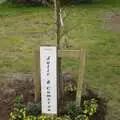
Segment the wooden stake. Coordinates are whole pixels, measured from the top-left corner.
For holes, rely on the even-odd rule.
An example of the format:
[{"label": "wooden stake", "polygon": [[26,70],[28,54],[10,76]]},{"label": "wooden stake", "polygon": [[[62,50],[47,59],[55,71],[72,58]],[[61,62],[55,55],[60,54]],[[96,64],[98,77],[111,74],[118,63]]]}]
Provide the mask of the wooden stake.
[{"label": "wooden stake", "polygon": [[40,49],[39,51],[35,51],[35,71],[34,75],[35,87],[35,102],[39,102],[40,100],[40,90],[41,92],[40,87]]},{"label": "wooden stake", "polygon": [[76,99],[76,105],[79,106],[80,106],[81,102],[82,90],[84,78],[85,67],[86,55],[86,51],[82,49],[81,48],[80,55],[80,64],[79,73],[79,77],[77,82],[77,86]]}]

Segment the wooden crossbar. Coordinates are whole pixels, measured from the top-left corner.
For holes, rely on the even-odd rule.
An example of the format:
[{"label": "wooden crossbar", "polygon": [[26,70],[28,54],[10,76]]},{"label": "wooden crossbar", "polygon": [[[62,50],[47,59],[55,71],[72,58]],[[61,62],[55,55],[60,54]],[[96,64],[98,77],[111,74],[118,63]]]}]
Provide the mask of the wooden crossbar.
[{"label": "wooden crossbar", "polygon": [[58,50],[58,57],[65,58],[73,58],[76,59],[74,58],[79,59],[80,55],[80,50]]}]

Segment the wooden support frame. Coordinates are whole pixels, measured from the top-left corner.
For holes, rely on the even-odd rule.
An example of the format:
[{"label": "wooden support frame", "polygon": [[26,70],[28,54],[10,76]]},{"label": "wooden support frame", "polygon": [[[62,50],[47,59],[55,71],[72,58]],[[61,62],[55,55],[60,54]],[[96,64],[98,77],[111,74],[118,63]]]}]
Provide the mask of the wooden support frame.
[{"label": "wooden support frame", "polygon": [[[82,93],[83,84],[85,71],[86,56],[86,52],[85,49],[80,49],[82,50],[58,50],[58,56],[62,58],[69,58],[76,59],[80,60],[80,63],[78,73],[77,90],[76,93],[76,105],[79,106],[80,106]],[[64,95],[64,91],[63,93],[64,88],[62,88],[61,91],[62,91],[62,95]],[[64,84],[62,80],[61,83],[62,81],[61,85],[63,85]]]},{"label": "wooden support frame", "polygon": [[[58,50],[58,59],[59,57],[62,58],[69,58],[76,59],[80,60],[80,64],[78,74],[79,75],[78,78],[77,84],[76,99],[76,105],[80,106],[82,93],[82,90],[84,78],[85,69],[86,57],[86,53],[85,49],[80,49],[82,50]],[[34,77],[35,79],[35,100],[36,102],[40,100],[40,51],[36,51],[35,54],[35,75],[34,73],[35,77]],[[64,94],[63,83],[64,85],[63,81],[59,81],[61,82],[60,85],[63,85],[61,87],[58,85],[59,86],[61,90],[59,90],[59,92],[61,91],[61,97],[62,99]],[[60,65],[59,67],[61,67]]]}]

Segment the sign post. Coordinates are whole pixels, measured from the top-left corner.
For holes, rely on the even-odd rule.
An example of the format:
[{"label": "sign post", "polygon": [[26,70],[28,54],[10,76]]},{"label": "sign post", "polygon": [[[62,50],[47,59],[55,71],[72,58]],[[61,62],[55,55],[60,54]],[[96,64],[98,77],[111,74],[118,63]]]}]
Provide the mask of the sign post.
[{"label": "sign post", "polygon": [[41,46],[40,49],[40,68],[41,84],[41,95],[42,109],[42,113],[49,114],[57,114],[57,50],[56,46],[50,46],[52,47],[45,46]]}]

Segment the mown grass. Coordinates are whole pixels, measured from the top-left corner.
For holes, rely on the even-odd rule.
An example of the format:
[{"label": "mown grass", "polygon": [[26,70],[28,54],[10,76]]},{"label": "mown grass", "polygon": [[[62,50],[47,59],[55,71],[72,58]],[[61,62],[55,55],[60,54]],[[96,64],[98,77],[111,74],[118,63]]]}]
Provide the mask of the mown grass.
[{"label": "mown grass", "polygon": [[[108,100],[108,111],[107,120],[119,120],[120,116],[119,114],[120,112],[120,87],[119,89],[120,84],[119,80],[120,76],[120,53],[119,49],[120,41],[120,35],[118,30],[117,32],[110,30],[104,29],[105,24],[104,19],[105,15],[111,12],[119,12],[120,8],[119,1],[116,0],[113,4],[112,2],[110,4],[107,0],[100,4],[73,5],[66,7],[66,11],[68,11],[69,15],[65,21],[65,26],[64,30],[66,31],[70,29],[69,33],[67,35],[69,39],[69,43],[72,47],[68,49],[74,49],[87,48],[87,62],[86,67],[85,82],[93,89]],[[53,19],[53,10],[49,8],[41,7],[35,7],[16,5],[6,4],[2,4],[0,7],[0,74],[7,73],[16,73],[20,72],[24,73],[33,72],[33,67],[32,65],[34,57],[34,50],[39,48],[40,44],[54,44],[56,43],[55,39]],[[63,65],[64,68],[72,66],[70,67],[74,68],[79,66],[79,61],[75,60],[67,60]],[[60,40],[63,44],[64,39]]]}]

